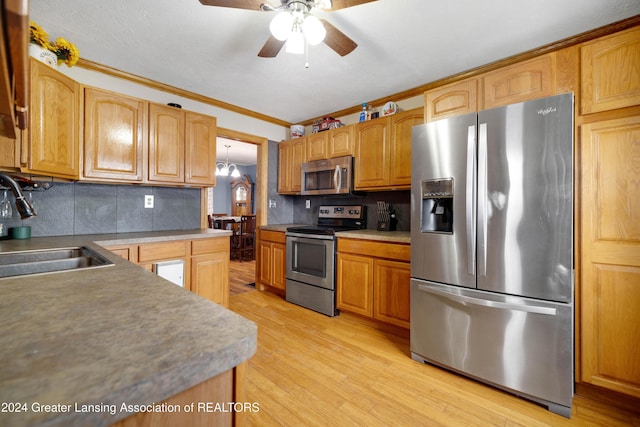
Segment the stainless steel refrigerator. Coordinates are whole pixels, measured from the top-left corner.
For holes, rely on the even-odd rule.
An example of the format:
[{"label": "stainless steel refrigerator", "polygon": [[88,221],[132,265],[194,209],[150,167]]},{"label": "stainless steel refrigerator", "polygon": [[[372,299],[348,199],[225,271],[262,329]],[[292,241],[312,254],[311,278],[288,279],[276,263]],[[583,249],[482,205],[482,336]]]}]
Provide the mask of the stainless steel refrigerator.
[{"label": "stainless steel refrigerator", "polygon": [[543,404],[551,411],[570,417],[574,386],[573,367],[574,350],[573,317],[574,286],[573,241],[573,94],[564,94],[465,115],[414,127],[412,143],[411,290],[411,320],[410,343],[413,359],[450,369]]}]

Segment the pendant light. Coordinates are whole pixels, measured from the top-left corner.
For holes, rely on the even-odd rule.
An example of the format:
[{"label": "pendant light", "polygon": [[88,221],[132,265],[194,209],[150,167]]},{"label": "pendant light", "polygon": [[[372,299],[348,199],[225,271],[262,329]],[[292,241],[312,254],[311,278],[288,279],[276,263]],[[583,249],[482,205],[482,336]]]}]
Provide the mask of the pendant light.
[{"label": "pendant light", "polygon": [[[216,164],[216,176],[230,176],[236,178],[241,176],[237,166],[233,163],[229,164],[229,151],[230,145],[225,145],[227,152],[226,162],[220,162]],[[231,172],[231,167],[233,169]]]}]

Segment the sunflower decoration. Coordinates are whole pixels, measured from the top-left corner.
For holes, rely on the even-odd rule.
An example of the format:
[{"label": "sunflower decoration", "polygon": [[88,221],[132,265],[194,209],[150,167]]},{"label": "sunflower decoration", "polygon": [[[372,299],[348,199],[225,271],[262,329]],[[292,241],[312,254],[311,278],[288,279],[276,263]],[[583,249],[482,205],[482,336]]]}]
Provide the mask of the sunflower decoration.
[{"label": "sunflower decoration", "polygon": [[74,44],[61,37],[57,38],[55,42],[50,42],[48,33],[32,20],[30,23],[30,42],[38,45],[54,53],[58,60],[58,65],[64,63],[69,67],[71,67],[77,63],[79,59],[79,51]]}]

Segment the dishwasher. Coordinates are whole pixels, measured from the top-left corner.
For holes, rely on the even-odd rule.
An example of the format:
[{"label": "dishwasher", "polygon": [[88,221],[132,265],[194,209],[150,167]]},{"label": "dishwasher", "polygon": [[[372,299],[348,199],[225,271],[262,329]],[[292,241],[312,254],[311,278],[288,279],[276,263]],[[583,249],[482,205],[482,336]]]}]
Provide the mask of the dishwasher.
[{"label": "dishwasher", "polygon": [[167,261],[154,263],[153,268],[154,272],[159,276],[181,287],[184,287],[184,260],[173,260],[171,261]]}]

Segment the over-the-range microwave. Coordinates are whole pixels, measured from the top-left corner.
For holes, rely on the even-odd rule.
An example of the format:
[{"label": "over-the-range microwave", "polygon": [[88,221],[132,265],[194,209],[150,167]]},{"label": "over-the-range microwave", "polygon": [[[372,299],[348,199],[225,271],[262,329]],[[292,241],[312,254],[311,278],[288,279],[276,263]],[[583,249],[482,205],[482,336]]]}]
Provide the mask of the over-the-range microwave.
[{"label": "over-the-range microwave", "polygon": [[343,194],[348,194],[352,192],[353,178],[353,156],[345,156],[330,159],[307,162],[302,164],[302,184],[301,195],[320,195]]}]

